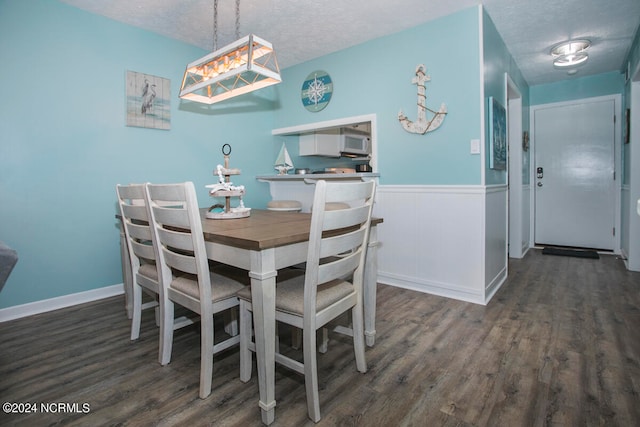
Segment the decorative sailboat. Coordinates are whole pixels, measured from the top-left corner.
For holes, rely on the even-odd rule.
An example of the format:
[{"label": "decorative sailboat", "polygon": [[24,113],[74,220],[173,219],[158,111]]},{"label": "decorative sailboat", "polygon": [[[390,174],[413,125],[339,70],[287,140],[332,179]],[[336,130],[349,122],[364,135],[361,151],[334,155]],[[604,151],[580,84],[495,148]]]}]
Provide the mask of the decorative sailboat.
[{"label": "decorative sailboat", "polygon": [[281,148],[281,149],[278,155],[274,164],[274,168],[277,170],[279,175],[286,175],[289,170],[293,169],[294,165],[287,150],[284,141]]}]

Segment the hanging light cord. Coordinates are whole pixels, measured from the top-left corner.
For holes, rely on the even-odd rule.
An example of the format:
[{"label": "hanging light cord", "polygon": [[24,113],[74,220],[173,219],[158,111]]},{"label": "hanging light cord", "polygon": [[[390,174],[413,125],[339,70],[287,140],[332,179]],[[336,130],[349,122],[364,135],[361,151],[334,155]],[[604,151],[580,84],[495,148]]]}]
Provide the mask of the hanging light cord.
[{"label": "hanging light cord", "polygon": [[[217,51],[217,32],[218,10],[218,0],[214,0],[213,11],[213,51]],[[240,0],[236,0],[235,16],[236,20],[235,24],[235,37],[237,41],[240,37]]]},{"label": "hanging light cord", "polygon": [[240,37],[240,29],[239,31],[240,23],[240,0],[236,0],[236,25],[235,32],[236,30],[235,36],[237,41]]},{"label": "hanging light cord", "polygon": [[214,0],[213,15],[213,51],[217,51],[217,26],[218,6],[218,0]]}]

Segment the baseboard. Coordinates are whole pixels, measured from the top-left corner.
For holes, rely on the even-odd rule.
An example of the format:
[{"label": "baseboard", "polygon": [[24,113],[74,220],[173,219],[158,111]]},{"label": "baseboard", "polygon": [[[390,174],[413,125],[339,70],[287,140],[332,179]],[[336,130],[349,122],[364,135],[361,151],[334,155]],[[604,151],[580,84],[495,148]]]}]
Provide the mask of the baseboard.
[{"label": "baseboard", "polygon": [[492,281],[487,287],[485,291],[485,300],[483,305],[487,305],[492,298],[495,294],[507,280],[508,276],[506,267],[499,272],[499,273]]},{"label": "baseboard", "polygon": [[451,284],[446,284],[409,277],[400,277],[394,274],[378,272],[378,283],[419,292],[458,300],[482,305],[486,305],[482,295],[473,289],[464,288]]},{"label": "baseboard", "polygon": [[84,303],[90,302],[123,294],[124,292],[123,283],[87,291],[77,293],[29,303],[6,308],[0,310],[0,323],[37,314],[51,311]]}]

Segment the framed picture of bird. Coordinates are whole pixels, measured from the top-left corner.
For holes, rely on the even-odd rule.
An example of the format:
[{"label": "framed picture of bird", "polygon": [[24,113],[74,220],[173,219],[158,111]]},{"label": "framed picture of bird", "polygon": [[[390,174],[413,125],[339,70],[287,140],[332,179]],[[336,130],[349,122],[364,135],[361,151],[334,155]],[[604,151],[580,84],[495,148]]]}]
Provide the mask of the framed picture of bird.
[{"label": "framed picture of bird", "polygon": [[126,125],[130,126],[166,130],[170,130],[171,115],[170,94],[170,79],[127,70],[126,75]]}]

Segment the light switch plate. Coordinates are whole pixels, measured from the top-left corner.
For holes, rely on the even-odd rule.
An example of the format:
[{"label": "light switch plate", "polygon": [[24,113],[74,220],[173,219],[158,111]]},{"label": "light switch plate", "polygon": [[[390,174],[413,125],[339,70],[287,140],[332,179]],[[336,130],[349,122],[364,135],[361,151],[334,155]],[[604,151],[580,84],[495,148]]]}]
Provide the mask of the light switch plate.
[{"label": "light switch plate", "polygon": [[471,140],[470,141],[470,153],[473,154],[480,154],[480,140],[478,139],[473,139]]}]

